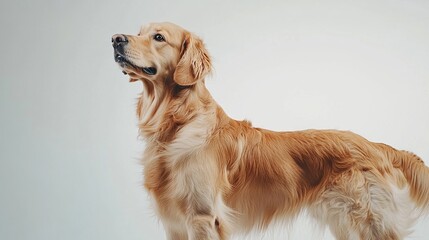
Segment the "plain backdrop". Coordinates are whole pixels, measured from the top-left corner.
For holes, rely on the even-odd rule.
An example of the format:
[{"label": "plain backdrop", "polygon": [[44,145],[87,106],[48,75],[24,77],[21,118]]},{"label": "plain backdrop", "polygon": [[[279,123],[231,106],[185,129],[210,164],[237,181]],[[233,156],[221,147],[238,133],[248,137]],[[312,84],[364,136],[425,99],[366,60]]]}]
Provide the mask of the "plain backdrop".
[{"label": "plain backdrop", "polygon": [[[141,83],[129,83],[114,61],[110,38],[115,33],[137,34],[141,24],[160,21],[174,22],[202,37],[213,58],[214,74],[206,83],[213,96],[232,118],[251,120],[255,126],[278,130],[297,130],[310,128],[351,130],[373,141],[387,143],[397,148],[413,151],[429,163],[429,1],[420,0],[309,1],[305,0],[263,1],[174,1],[120,0],[94,1],[73,0],[1,1],[0,6],[0,115],[0,240],[150,240],[165,239],[163,230],[150,207],[150,201],[142,187],[142,168],[138,162],[145,144],[138,139],[135,112],[135,100],[142,88]],[[318,230],[306,216],[299,218],[294,225],[276,227],[263,234],[251,235],[245,239],[333,239],[329,232]],[[409,239],[429,239],[429,220],[421,220]]]}]

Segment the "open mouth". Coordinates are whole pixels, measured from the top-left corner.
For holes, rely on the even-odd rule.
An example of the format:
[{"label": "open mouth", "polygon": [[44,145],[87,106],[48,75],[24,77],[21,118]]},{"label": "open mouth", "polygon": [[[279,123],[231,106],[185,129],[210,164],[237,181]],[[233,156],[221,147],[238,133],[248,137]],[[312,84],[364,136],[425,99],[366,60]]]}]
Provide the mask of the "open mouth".
[{"label": "open mouth", "polygon": [[[124,56],[121,55],[115,51],[114,57],[115,61],[116,62],[122,67],[129,66],[136,69],[140,69],[145,73],[149,75],[154,75],[157,73],[157,69],[153,67],[141,67],[137,66],[130,61]],[[125,71],[124,73],[126,73]]]}]

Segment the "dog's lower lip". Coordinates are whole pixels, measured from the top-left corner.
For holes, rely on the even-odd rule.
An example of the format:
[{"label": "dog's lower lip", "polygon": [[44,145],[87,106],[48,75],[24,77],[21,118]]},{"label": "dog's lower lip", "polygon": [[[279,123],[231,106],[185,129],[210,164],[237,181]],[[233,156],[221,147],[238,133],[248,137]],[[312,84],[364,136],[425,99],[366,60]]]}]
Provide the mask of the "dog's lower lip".
[{"label": "dog's lower lip", "polygon": [[[114,57],[116,62],[120,64],[124,64],[125,63],[135,68],[139,68],[145,73],[149,75],[156,75],[157,71],[157,69],[153,67],[140,67],[136,66],[126,59],[127,58],[123,56],[117,53],[116,53]],[[123,71],[124,74],[127,74],[125,73],[127,72]]]}]

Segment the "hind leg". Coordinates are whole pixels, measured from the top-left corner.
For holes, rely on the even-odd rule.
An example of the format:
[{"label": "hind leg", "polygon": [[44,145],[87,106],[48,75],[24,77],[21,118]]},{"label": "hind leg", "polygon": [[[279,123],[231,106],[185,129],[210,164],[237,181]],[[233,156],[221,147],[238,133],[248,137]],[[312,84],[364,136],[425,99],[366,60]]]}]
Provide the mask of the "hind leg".
[{"label": "hind leg", "polygon": [[323,193],[319,199],[310,209],[311,215],[315,217],[320,223],[328,225],[333,235],[340,240],[352,240],[356,239],[373,240],[396,240],[403,239],[395,222],[395,213],[397,210],[390,188],[382,181],[382,177],[369,171],[363,172],[356,170],[351,170],[339,176]]}]

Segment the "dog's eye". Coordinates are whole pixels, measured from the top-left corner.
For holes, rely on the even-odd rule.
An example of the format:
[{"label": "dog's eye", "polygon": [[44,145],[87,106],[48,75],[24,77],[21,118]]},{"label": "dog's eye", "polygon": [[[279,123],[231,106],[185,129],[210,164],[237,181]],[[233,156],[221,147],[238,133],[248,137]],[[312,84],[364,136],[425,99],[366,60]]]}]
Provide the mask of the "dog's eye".
[{"label": "dog's eye", "polygon": [[155,34],[153,38],[155,38],[153,39],[159,42],[164,42],[165,40],[164,36],[160,34]]}]

